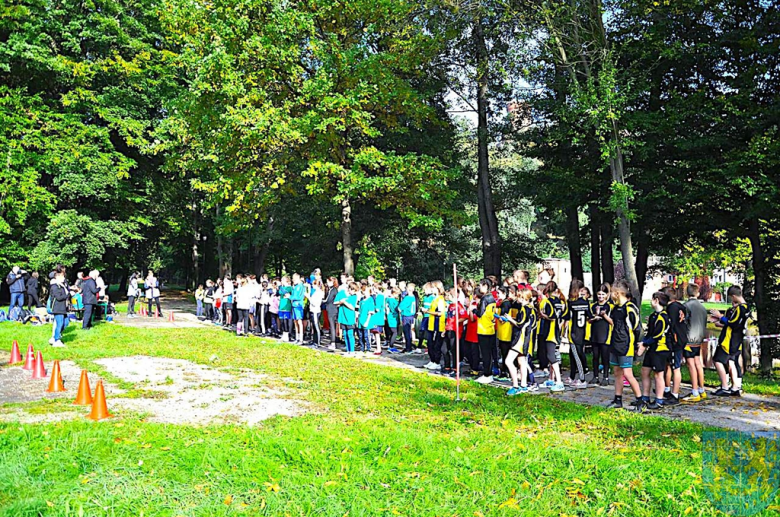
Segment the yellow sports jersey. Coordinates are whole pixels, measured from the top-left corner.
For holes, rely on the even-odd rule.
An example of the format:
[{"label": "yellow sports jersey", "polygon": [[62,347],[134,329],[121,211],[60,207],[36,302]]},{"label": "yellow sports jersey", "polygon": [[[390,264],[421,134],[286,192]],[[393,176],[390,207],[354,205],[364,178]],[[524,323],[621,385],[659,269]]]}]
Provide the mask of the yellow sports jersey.
[{"label": "yellow sports jersey", "polygon": [[[501,341],[511,341],[513,328],[512,324],[508,322],[499,321],[497,328],[497,339]],[[512,302],[506,299],[501,305],[498,313],[503,316],[508,316],[515,319],[517,313],[517,309],[512,308]]]},{"label": "yellow sports jersey", "polygon": [[741,350],[746,323],[749,317],[749,310],[746,304],[740,304],[729,308],[725,315],[721,320],[723,327],[719,339],[719,346],[728,354],[732,354]]},{"label": "yellow sports jersey", "polygon": [[670,328],[670,320],[665,310],[660,312],[654,312],[649,316],[648,323],[648,337],[652,338],[653,342],[655,346],[654,351],[659,352],[670,351],[670,345],[668,337],[668,333]]},{"label": "yellow sports jersey", "polygon": [[429,310],[440,313],[440,316],[428,315],[428,323],[427,330],[431,331],[444,332],[446,323],[446,303],[443,296],[437,296],[432,302]]},{"label": "yellow sports jersey", "polygon": [[[552,342],[560,345],[560,330],[559,319],[563,312],[560,307],[556,308],[556,304],[561,300],[555,297],[543,298],[540,304],[540,312],[542,316],[545,316],[549,319],[540,318],[540,342]],[[563,306],[567,307],[564,301]]]},{"label": "yellow sports jersey", "polygon": [[495,311],[495,301],[491,294],[486,294],[481,300],[476,310],[476,314],[478,318],[477,322],[478,326],[477,331],[478,335],[495,335],[496,331],[494,319]]}]

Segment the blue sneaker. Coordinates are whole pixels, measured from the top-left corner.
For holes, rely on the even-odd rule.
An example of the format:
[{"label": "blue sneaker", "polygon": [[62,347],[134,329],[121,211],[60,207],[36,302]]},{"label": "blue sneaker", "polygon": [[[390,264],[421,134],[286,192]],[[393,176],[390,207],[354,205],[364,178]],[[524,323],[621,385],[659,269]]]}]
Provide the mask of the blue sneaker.
[{"label": "blue sneaker", "polygon": [[554,381],[547,379],[549,380],[545,381],[544,386],[548,388],[552,388],[556,384]]},{"label": "blue sneaker", "polygon": [[388,352],[394,354],[401,353],[401,350],[400,350],[396,348],[392,348],[388,349]]},{"label": "blue sneaker", "polygon": [[520,388],[517,388],[513,387],[508,390],[507,393],[508,396],[514,396],[519,394],[520,392]]},{"label": "blue sneaker", "polygon": [[561,392],[565,391],[565,387],[563,383],[559,382],[560,383],[555,383],[550,387],[550,391],[553,392]]}]

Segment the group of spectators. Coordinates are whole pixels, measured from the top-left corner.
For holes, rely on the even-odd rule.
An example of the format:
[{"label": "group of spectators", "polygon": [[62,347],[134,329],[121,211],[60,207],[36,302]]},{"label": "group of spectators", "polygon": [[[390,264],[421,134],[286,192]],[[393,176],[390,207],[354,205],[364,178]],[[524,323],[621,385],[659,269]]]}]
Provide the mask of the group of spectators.
[{"label": "group of spectators", "polygon": [[[108,285],[97,270],[92,270],[85,274],[84,271],[77,271],[75,283],[69,284],[67,277],[67,268],[60,263],[49,274],[48,292],[43,296],[46,301],[45,315],[41,314],[41,321],[51,321],[53,329],[49,344],[56,347],[63,347],[62,333],[71,320],[81,319],[81,329],[86,330],[91,329],[95,320],[100,318],[104,309],[109,308]],[[8,320],[27,322],[41,306],[39,294],[39,272],[28,272],[15,265],[5,279],[11,293]],[[156,301],[159,310],[159,282],[150,270],[145,282],[151,311],[151,302]],[[134,318],[134,301],[140,294],[138,287],[138,278],[141,274],[133,274],[128,285],[129,315]],[[27,304],[27,313],[24,308],[25,300]]]},{"label": "group of spectators", "polygon": [[22,269],[18,266],[14,266],[7,276],[6,281],[9,287],[11,298],[10,297],[9,318],[14,309],[18,308],[14,313],[15,317],[10,319],[21,319],[25,303],[28,311],[32,311],[39,306],[39,276],[38,272],[28,272]]}]

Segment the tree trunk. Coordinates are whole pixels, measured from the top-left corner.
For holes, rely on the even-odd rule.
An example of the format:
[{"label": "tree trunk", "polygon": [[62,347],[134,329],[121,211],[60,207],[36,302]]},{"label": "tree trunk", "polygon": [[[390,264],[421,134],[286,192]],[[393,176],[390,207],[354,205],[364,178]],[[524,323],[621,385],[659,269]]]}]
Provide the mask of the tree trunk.
[{"label": "tree trunk", "polygon": [[594,295],[601,283],[601,266],[600,243],[600,223],[597,205],[590,205],[589,209],[590,215],[591,250],[592,285],[591,288]]},{"label": "tree trunk", "polygon": [[614,265],[614,258],[613,249],[614,239],[612,222],[609,217],[601,217],[601,257],[602,281],[610,284],[614,283],[615,278]]},{"label": "tree trunk", "polygon": [[571,274],[573,279],[584,280],[583,264],[582,257],[582,249],[580,237],[579,218],[578,207],[571,206],[566,208],[566,231],[567,243],[569,250],[571,265]]},{"label": "tree trunk", "polygon": [[[630,222],[627,215],[622,208],[617,208],[618,224],[618,230],[623,263],[626,279],[636,300],[641,300],[640,293],[635,265],[635,261],[630,226]],[[625,185],[623,166],[623,157],[619,142],[619,133],[613,120],[613,128],[612,137],[615,148],[614,154],[610,159],[610,167],[614,184]]]},{"label": "tree trunk", "polygon": [[636,261],[636,272],[639,289],[639,299],[640,301],[643,294],[648,267],[649,253],[649,247],[650,245],[648,233],[642,227],[639,232],[639,238]]},{"label": "tree trunk", "polygon": [[234,240],[232,236],[227,238],[227,244],[225,254],[225,273],[233,277],[233,268],[234,260],[233,256],[234,252]]},{"label": "tree trunk", "polygon": [[215,231],[217,243],[217,252],[218,262],[219,278],[224,278],[226,271],[226,267],[224,250],[223,245],[223,238],[219,229],[220,207],[218,204],[216,208]]},{"label": "tree trunk", "polygon": [[[755,277],[754,300],[757,312],[759,335],[775,334],[777,329],[777,321],[773,316],[767,294],[767,287],[771,280],[768,276],[766,259],[760,236],[760,221],[755,217],[749,221],[749,235],[752,251],[752,264]],[[761,339],[760,344],[760,370],[763,375],[770,375],[772,371],[772,353],[777,343],[777,339]]]},{"label": "tree trunk", "polygon": [[354,271],[352,232],[351,209],[350,200],[348,199],[344,199],[341,204],[342,208],[342,220],[341,225],[344,271],[347,275],[354,276]]},{"label": "tree trunk", "polygon": [[477,80],[478,142],[478,194],[479,220],[482,237],[483,261],[484,276],[493,275],[501,278],[501,242],[495,210],[492,199],[492,191],[490,179],[488,147],[489,139],[487,110],[488,106],[488,81],[489,57],[480,19],[475,19],[473,27],[473,36],[477,51]]},{"label": "tree trunk", "polygon": [[269,216],[267,224],[266,233],[263,243],[258,252],[256,253],[254,263],[254,272],[257,277],[262,276],[265,272],[265,265],[269,251],[274,222],[273,216]]},{"label": "tree trunk", "polygon": [[197,203],[193,203],[193,224],[192,245],[191,254],[193,277],[193,283],[192,288],[195,289],[200,281],[200,263],[199,244],[201,237],[199,219],[199,211]]}]

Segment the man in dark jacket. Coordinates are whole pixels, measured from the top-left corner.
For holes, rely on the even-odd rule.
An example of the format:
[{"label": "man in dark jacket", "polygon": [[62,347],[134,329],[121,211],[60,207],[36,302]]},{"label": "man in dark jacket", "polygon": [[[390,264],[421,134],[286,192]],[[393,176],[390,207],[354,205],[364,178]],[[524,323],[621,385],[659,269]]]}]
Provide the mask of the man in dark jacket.
[{"label": "man in dark jacket", "polygon": [[27,305],[29,311],[32,311],[39,306],[39,298],[38,293],[39,279],[38,281],[39,276],[38,272],[33,272],[31,276],[30,275],[26,282]]},{"label": "man in dark jacket", "polygon": [[22,270],[17,266],[14,266],[6,278],[6,282],[9,286],[11,300],[9,308],[9,317],[12,309],[17,306],[22,310],[24,306],[25,286],[24,276],[26,272]]},{"label": "man in dark jacket", "polygon": [[92,315],[98,302],[97,297],[99,290],[96,283],[97,271],[95,270],[89,272],[89,276],[83,278],[81,285],[82,295],[82,302],[84,306],[84,311],[82,323],[82,329],[86,330],[92,328]]}]

